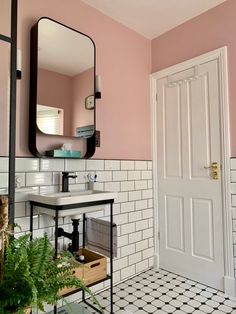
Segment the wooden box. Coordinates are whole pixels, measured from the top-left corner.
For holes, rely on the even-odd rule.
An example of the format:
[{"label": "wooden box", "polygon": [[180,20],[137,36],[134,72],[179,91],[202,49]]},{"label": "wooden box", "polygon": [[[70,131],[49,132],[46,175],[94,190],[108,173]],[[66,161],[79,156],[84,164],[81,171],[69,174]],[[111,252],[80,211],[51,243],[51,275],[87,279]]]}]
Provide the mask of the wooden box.
[{"label": "wooden box", "polygon": [[[85,264],[80,264],[80,266],[75,268],[74,267],[73,273],[77,278],[81,278],[84,281],[85,285],[89,285],[99,281],[107,277],[107,262],[106,257],[94,252],[84,248],[81,248],[78,253],[78,255],[84,255],[85,257]],[[77,289],[73,288],[63,288],[65,289],[61,290],[60,295],[63,295],[71,292]]]}]

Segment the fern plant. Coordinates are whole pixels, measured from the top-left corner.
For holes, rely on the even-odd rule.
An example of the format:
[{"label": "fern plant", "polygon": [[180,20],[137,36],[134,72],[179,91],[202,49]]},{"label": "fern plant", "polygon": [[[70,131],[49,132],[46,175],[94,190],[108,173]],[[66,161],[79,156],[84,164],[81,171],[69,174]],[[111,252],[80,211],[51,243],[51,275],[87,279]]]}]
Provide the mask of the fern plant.
[{"label": "fern plant", "polygon": [[44,311],[44,302],[53,305],[61,298],[60,294],[60,290],[66,287],[70,288],[74,287],[82,289],[90,295],[94,303],[101,309],[99,304],[95,297],[85,285],[81,279],[77,278],[72,275],[72,269],[78,265],[71,254],[67,252],[62,253],[58,259],[53,258],[54,254],[54,250],[47,236],[31,240],[29,234],[22,236],[17,239],[9,239],[5,248],[5,260],[0,262],[4,264],[4,272],[2,281],[0,283],[0,314],[4,314],[15,313],[20,314],[24,313],[24,309],[28,307],[36,307]]}]

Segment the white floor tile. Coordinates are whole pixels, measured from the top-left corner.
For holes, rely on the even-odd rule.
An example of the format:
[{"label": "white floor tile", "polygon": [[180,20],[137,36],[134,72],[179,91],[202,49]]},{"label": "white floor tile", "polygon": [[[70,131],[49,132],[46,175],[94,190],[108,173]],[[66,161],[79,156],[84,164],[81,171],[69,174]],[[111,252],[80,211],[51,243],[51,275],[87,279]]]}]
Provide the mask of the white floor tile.
[{"label": "white floor tile", "polygon": [[[168,313],[181,314],[191,313],[198,314],[205,314],[209,313],[214,314],[223,314],[225,313],[236,314],[236,300],[227,296],[223,293],[214,289],[174,274],[166,272],[168,271],[151,269],[122,283],[114,287],[114,309],[113,314],[152,314],[164,314]],[[109,301],[110,295],[108,290],[100,293],[98,298],[106,314],[110,313],[110,306]],[[90,313],[94,313],[92,309]]]}]

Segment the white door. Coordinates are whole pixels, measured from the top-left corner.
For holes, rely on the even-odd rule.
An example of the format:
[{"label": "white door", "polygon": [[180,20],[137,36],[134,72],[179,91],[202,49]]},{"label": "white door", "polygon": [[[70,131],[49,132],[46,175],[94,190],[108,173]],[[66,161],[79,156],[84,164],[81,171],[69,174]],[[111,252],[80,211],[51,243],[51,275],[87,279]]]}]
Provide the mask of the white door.
[{"label": "white door", "polygon": [[[219,84],[219,76],[218,59],[204,63],[199,64],[164,77],[157,80],[157,155],[159,224],[160,232],[160,268],[171,271],[216,288],[223,290],[224,264],[223,230],[222,215],[222,192],[220,168],[221,162]],[[219,165],[219,179],[213,179],[214,169],[209,169],[213,161]]]}]

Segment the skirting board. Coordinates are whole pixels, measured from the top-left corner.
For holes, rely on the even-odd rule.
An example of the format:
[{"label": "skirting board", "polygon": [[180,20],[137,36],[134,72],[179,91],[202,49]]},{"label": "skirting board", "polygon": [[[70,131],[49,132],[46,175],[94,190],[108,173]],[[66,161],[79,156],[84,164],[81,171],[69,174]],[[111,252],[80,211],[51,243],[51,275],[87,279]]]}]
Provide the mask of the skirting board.
[{"label": "skirting board", "polygon": [[156,269],[160,268],[159,267],[159,255],[156,253],[155,252],[153,259],[153,267]]},{"label": "skirting board", "polygon": [[226,291],[224,291],[227,295],[231,296],[236,297],[236,279],[232,277],[224,276],[224,290]]}]

